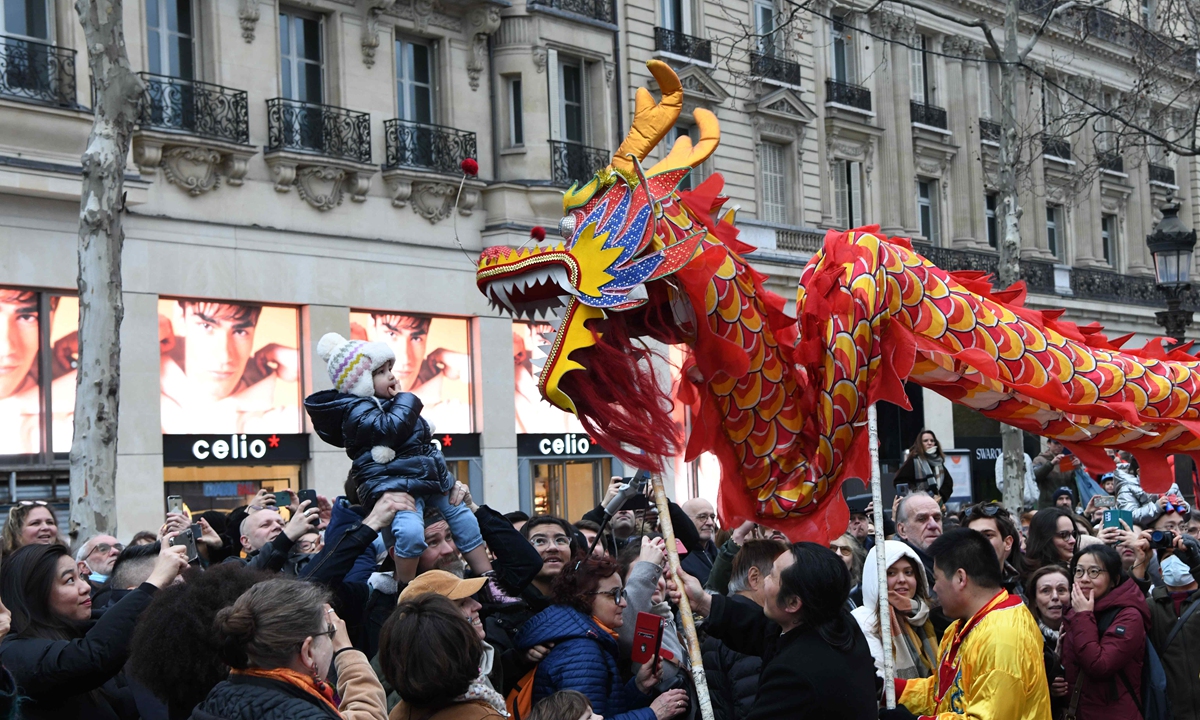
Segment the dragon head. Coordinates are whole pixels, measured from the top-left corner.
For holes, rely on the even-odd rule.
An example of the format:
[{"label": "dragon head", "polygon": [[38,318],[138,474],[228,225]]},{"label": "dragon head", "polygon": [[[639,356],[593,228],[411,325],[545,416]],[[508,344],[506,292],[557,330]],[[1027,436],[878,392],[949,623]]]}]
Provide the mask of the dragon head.
[{"label": "dragon head", "polygon": [[[505,246],[489,247],[482,252],[477,269],[477,286],[493,305],[517,318],[542,319],[554,328],[544,335],[546,358],[537,383],[541,394],[551,405],[575,414],[604,446],[621,457],[620,444],[631,444],[646,449],[646,429],[669,420],[669,410],[661,409],[662,394],[651,391],[654,380],[644,364],[648,352],[631,344],[630,338],[649,336],[666,343],[678,342],[690,310],[670,277],[694,258],[708,230],[681,203],[676,189],[685,176],[714,151],[720,138],[716,116],[700,108],[693,112],[701,136],[695,146],[687,135],[677,139],[668,155],[646,171],[640,164],[672,128],[682,108],[683,91],[677,75],[664,63],[652,60],[647,64],[662,91],[662,101],[656,102],[646,88],[638,89],[633,126],[608,165],[582,186],[577,183],[565,192],[559,229],[563,242],[516,249]],[[664,313],[673,313],[678,322],[653,322],[651,316]],[[635,462],[644,455],[622,457]],[[590,383],[578,376],[591,373]]]}]

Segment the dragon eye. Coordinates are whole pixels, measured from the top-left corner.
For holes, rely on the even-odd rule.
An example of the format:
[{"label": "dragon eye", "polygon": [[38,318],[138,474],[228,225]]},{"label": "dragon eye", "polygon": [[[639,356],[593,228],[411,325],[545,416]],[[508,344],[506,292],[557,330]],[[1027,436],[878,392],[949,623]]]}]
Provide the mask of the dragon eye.
[{"label": "dragon eye", "polygon": [[576,228],[576,219],[572,213],[561,218],[559,225],[559,231],[563,238],[567,240],[571,240]]}]

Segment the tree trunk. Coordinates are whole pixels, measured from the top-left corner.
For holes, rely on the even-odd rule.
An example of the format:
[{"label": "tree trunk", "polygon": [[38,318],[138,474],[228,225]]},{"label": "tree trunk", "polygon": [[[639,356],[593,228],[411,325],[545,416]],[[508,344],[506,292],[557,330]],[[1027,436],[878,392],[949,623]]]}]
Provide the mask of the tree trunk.
[{"label": "tree trunk", "polygon": [[82,160],[83,171],[78,252],[79,330],[80,357],[77,378],[73,441],[70,454],[71,511],[69,532],[74,546],[98,533],[114,534],[116,530],[115,493],[120,365],[120,329],[123,313],[121,258],[124,235],[121,221],[126,160],[143,87],[129,65],[123,30],[122,0],[77,0],[76,7],[87,40],[88,60],[94,88],[94,122]]},{"label": "tree trunk", "polygon": [[[1020,279],[1020,253],[1021,243],[1019,221],[1022,211],[1019,204],[1017,173],[1020,149],[1018,142],[1017,83],[1020,76],[1019,38],[1018,33],[1019,11],[1018,0],[1007,0],[1005,18],[1003,55],[1000,67],[1001,83],[1001,128],[999,142],[999,190],[1003,210],[1002,229],[998,244],[999,257],[997,282],[1000,288],[1006,288]],[[1022,434],[1020,429],[1001,423],[1004,487],[1003,496],[1004,504],[1016,514],[1022,503],[1025,473]]]}]

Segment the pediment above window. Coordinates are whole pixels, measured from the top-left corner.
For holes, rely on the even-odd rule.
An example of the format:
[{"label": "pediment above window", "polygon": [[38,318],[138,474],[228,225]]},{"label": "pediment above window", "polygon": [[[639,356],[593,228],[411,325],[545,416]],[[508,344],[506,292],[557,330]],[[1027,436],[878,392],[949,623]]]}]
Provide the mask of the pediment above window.
[{"label": "pediment above window", "polygon": [[764,94],[758,100],[747,103],[746,111],[762,116],[768,117],[776,121],[799,123],[807,125],[813,122],[816,117],[815,113],[793,90],[786,88],[780,88]]}]

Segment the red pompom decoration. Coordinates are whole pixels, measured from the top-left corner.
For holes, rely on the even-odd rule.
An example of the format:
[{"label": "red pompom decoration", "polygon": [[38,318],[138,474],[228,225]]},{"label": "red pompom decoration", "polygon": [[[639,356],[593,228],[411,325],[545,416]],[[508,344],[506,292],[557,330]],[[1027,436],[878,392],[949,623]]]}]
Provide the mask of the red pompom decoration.
[{"label": "red pompom decoration", "polygon": [[477,175],[479,170],[479,166],[477,162],[474,158],[466,158],[461,162],[460,166],[464,174],[473,177]]},{"label": "red pompom decoration", "polygon": [[546,236],[546,230],[541,226],[535,226],[531,229],[530,234],[531,238],[538,242],[540,242],[544,240]]}]

